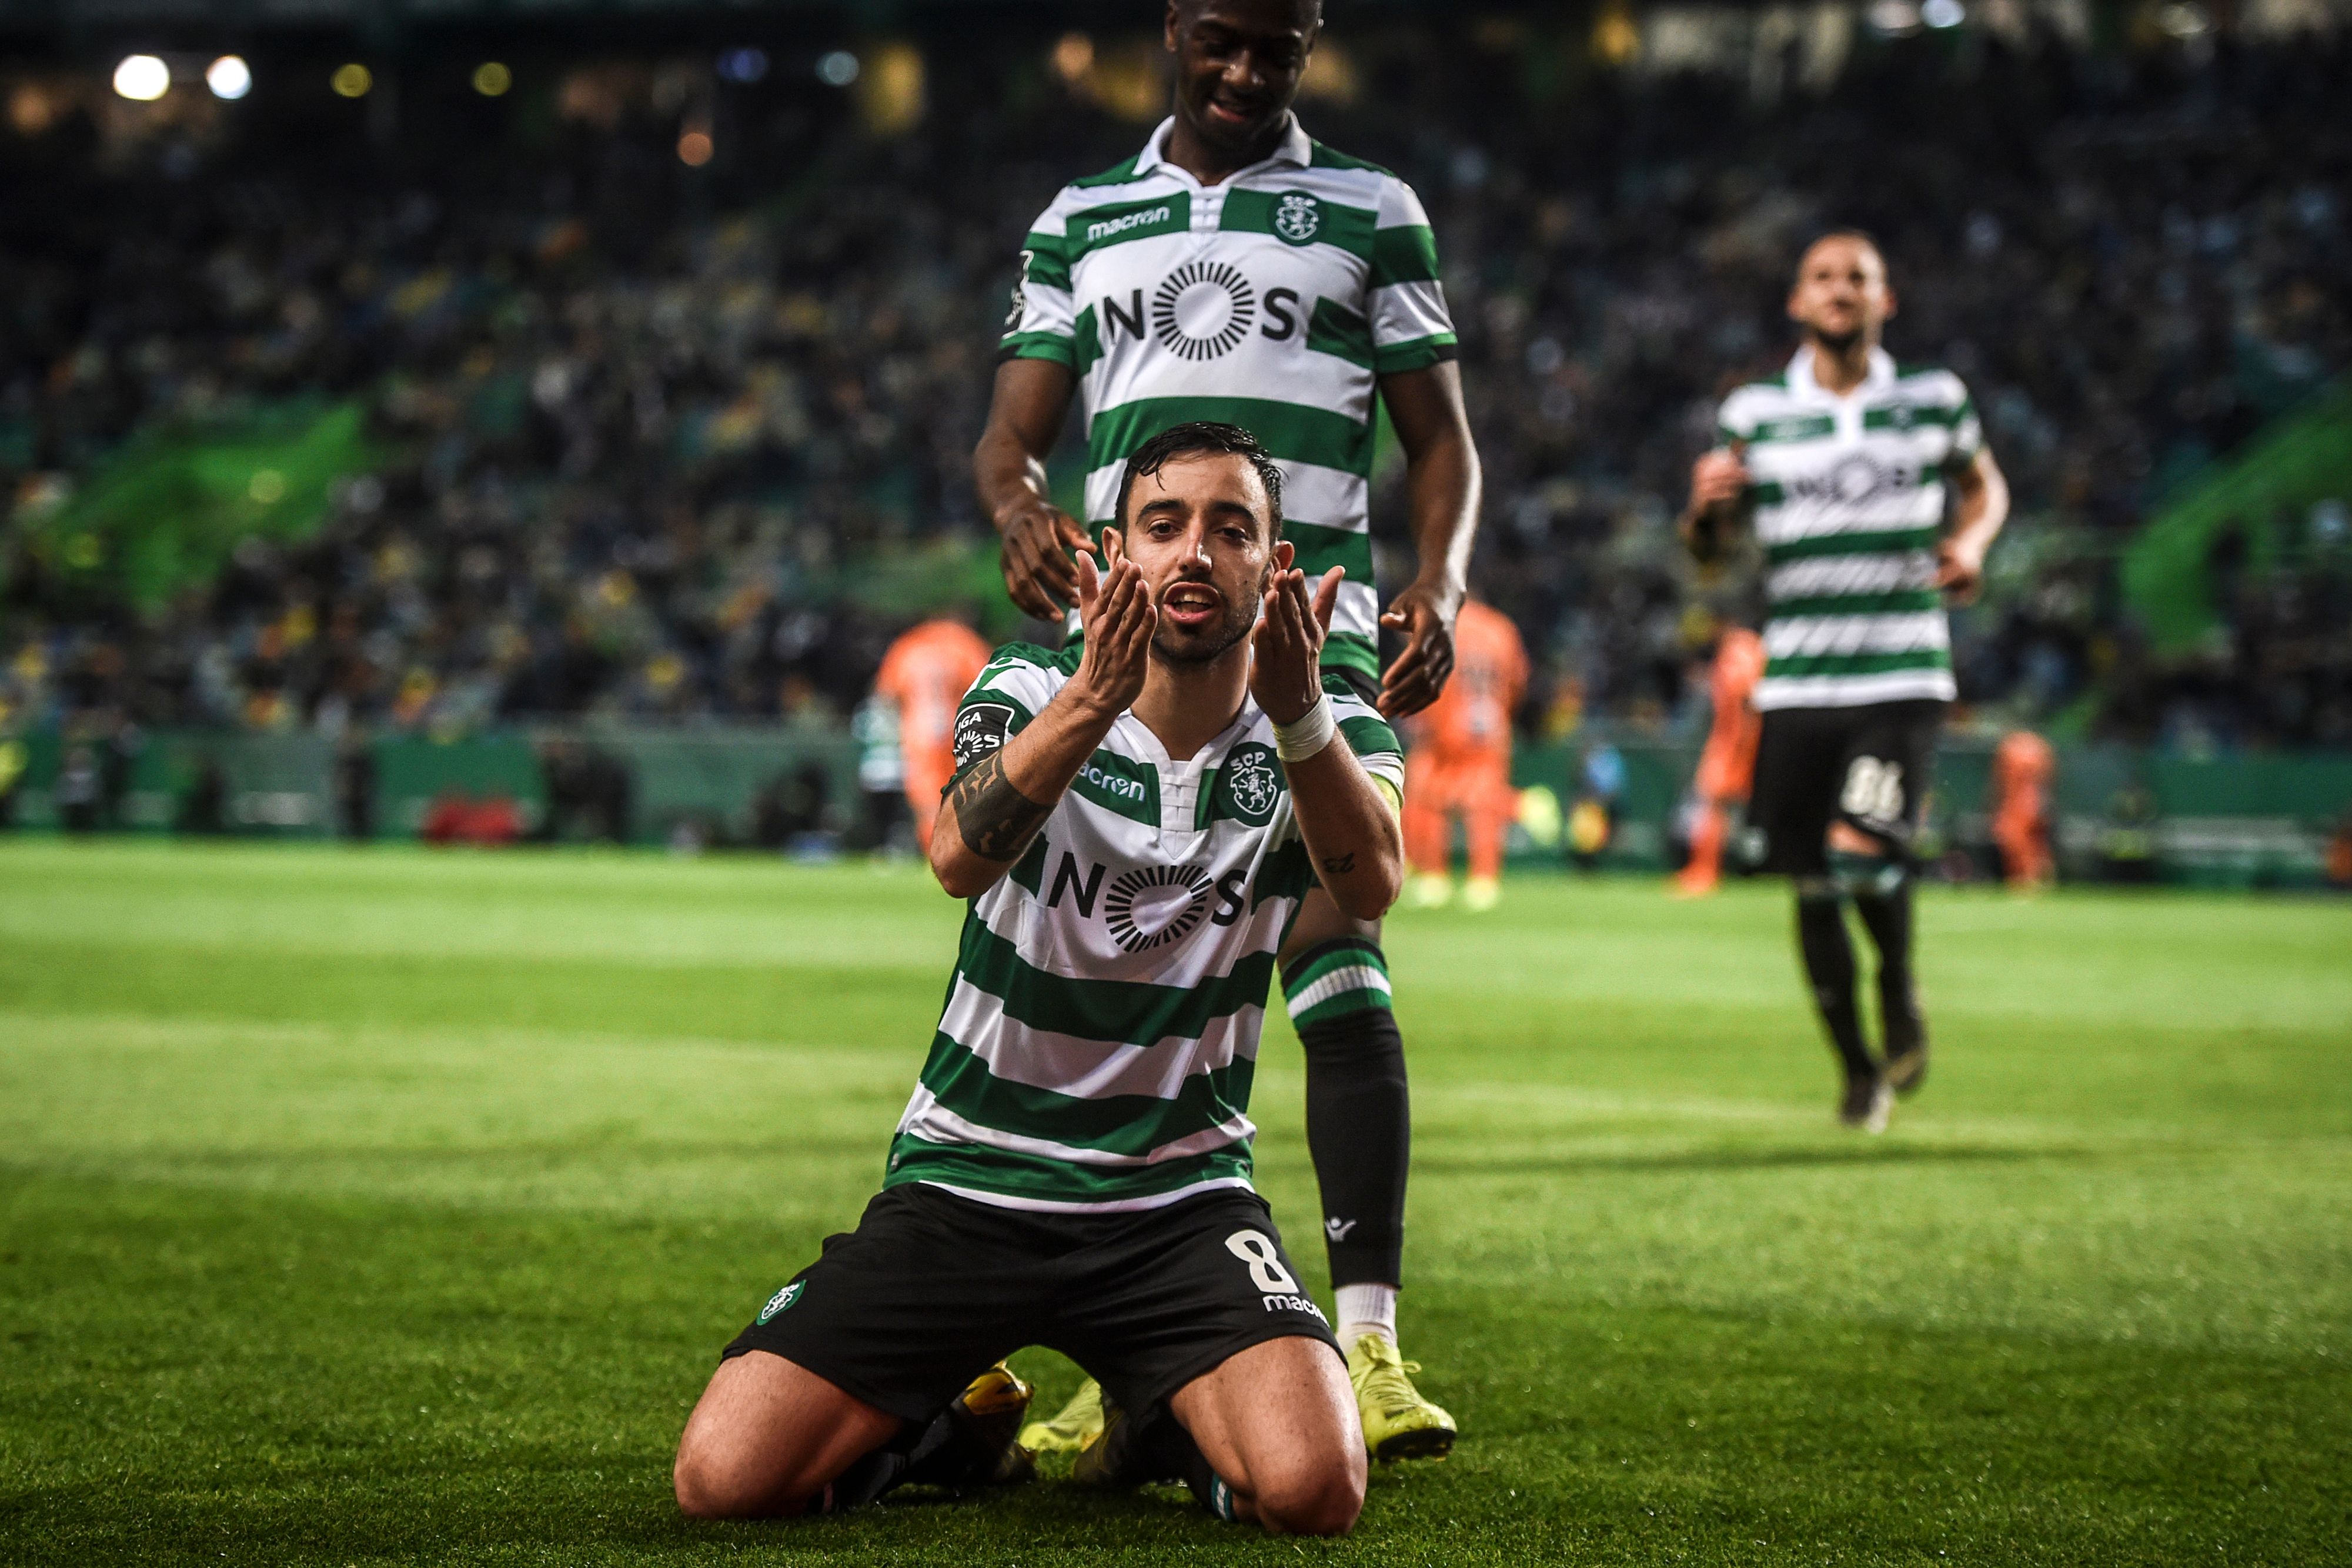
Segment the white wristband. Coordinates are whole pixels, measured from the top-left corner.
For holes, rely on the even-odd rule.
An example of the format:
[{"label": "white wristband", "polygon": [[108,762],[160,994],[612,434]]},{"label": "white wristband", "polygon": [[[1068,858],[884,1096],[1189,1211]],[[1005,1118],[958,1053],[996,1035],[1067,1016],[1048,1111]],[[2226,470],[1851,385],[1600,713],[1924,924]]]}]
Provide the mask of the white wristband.
[{"label": "white wristband", "polygon": [[1328,694],[1318,694],[1317,703],[1297,720],[1288,725],[1276,723],[1274,728],[1277,756],[1285,763],[1301,761],[1316,756],[1329,745],[1338,732],[1332,703]]}]

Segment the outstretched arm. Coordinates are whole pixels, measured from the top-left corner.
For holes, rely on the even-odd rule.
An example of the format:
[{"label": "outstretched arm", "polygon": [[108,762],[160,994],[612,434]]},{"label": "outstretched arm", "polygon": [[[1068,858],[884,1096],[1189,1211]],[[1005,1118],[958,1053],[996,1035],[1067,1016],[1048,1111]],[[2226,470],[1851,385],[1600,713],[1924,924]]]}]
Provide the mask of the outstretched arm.
[{"label": "outstretched arm", "polygon": [[1303,572],[1286,567],[1272,574],[1253,642],[1252,692],[1262,709],[1273,719],[1297,819],[1318,876],[1341,911],[1355,920],[1377,920],[1391,907],[1403,884],[1402,841],[1397,817],[1347,740],[1339,734],[1319,680],[1320,650],[1344,569],[1335,567],[1323,577],[1310,602]]},{"label": "outstretched arm", "polygon": [[1080,555],[1076,573],[1087,641],[1080,669],[1035,718],[1007,743],[968,766],[949,788],[934,828],[930,859],[935,874],[944,890],[959,898],[975,897],[990,889],[1021,855],[1077,774],[1142,688],[1156,612],[1137,567],[1123,559],[1114,559],[1108,578],[1098,578],[1091,555]]},{"label": "outstretched arm", "polygon": [[1013,357],[998,366],[987,423],[973,454],[974,478],[981,504],[1003,538],[1001,567],[1010,597],[1028,614],[1053,621],[1076,598],[1076,570],[1068,552],[1092,548],[1085,528],[1048,499],[1044,462],[1059,436],[1076,385],[1069,368],[1053,360]]},{"label": "outstretched arm", "polygon": [[1454,666],[1453,629],[1465,592],[1481,496],[1481,469],[1464,403],[1458,364],[1448,361],[1381,377],[1380,391],[1405,455],[1411,528],[1417,554],[1417,577],[1390,605],[1380,623],[1406,636],[1408,644],[1384,677],[1378,707],[1391,719],[1416,712],[1436,699]]}]

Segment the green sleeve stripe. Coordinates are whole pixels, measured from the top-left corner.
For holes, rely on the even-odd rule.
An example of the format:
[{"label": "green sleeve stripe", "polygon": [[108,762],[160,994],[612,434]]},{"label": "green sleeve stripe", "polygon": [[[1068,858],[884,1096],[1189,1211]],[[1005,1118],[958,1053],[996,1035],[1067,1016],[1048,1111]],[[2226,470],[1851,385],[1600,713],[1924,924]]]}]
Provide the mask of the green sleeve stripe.
[{"label": "green sleeve stripe", "polygon": [[1245,1139],[1202,1155],[1138,1167],[1101,1169],[1034,1155],[964,1145],[937,1145],[902,1134],[892,1144],[886,1187],[925,1180],[1008,1196],[1072,1203],[1109,1202],[1173,1191],[1212,1180],[1236,1179],[1246,1186],[1250,1173],[1250,1146]]},{"label": "green sleeve stripe", "polygon": [[1747,486],[1745,500],[1751,506],[1772,506],[1780,504],[1785,497],[1784,486],[1777,481],[1756,481]]},{"label": "green sleeve stripe", "polygon": [[1310,139],[1311,152],[1310,167],[1367,172],[1396,177],[1382,166],[1345,154]]},{"label": "green sleeve stripe", "polygon": [[1320,666],[1323,671],[1348,670],[1361,674],[1377,684],[1381,672],[1377,647],[1371,639],[1349,632],[1332,632],[1326,637],[1321,653]]},{"label": "green sleeve stripe", "polygon": [[1139,155],[1132,155],[1108,169],[1096,174],[1083,177],[1070,183],[1074,188],[1088,189],[1129,183],[1135,179]]},{"label": "green sleeve stripe", "polygon": [[1000,343],[999,361],[1020,359],[1040,359],[1055,361],[1066,365],[1075,365],[1076,347],[1074,339],[1069,335],[1043,331],[1007,334]]},{"label": "green sleeve stripe", "polygon": [[1378,375],[1386,375],[1423,369],[1439,363],[1453,361],[1459,357],[1458,340],[1454,333],[1447,331],[1380,346],[1374,351],[1373,368]]},{"label": "green sleeve stripe", "polygon": [[1314,579],[1336,565],[1346,569],[1346,580],[1370,586],[1372,580],[1373,559],[1369,533],[1318,525],[1286,520],[1283,537],[1294,546],[1296,568]]},{"label": "green sleeve stripe", "polygon": [[[968,915],[957,968],[962,978],[1001,1001],[1006,1016],[1032,1028],[1109,1043],[1148,1046],[1171,1036],[1197,1039],[1211,1022],[1265,1001],[1274,970],[1274,955],[1268,951],[1244,955],[1227,976],[1209,977],[1193,988],[1166,987],[1147,982],[1065,977],[1034,968],[1023,959],[1012,943],[993,933],[976,915]],[[1050,871],[1045,880],[1052,898]]]},{"label": "green sleeve stripe", "polygon": [[1768,662],[1767,679],[1825,675],[1862,675],[1916,670],[1948,670],[1952,666],[1948,651],[1942,649],[1922,649],[1899,653],[1852,654],[1775,655]]},{"label": "green sleeve stripe", "polygon": [[1381,753],[1402,755],[1402,749],[1395,731],[1383,720],[1376,716],[1357,716],[1339,721],[1339,729],[1360,758]]},{"label": "green sleeve stripe", "polygon": [[1440,277],[1433,234],[1426,225],[1411,225],[1377,229],[1373,236],[1370,287],[1376,288],[1398,283],[1433,281]]},{"label": "green sleeve stripe", "polygon": [[1068,257],[1061,236],[1041,232],[1032,232],[1024,240],[1025,266],[1023,279],[1024,284],[1068,291],[1072,286]]},{"label": "green sleeve stripe", "polygon": [[1117,1155],[1144,1156],[1164,1145],[1214,1128],[1245,1111],[1252,1084],[1255,1061],[1242,1056],[1224,1067],[1184,1078],[1173,1098],[1138,1094],[1082,1098],[996,1077],[982,1059],[943,1031],[937,1033],[920,1080],[944,1108],[972,1123],[999,1131]]},{"label": "green sleeve stripe", "polygon": [[1362,315],[1328,298],[1318,298],[1311,315],[1305,345],[1309,351],[1328,354],[1364,369],[1371,368],[1374,358],[1370,324]]},{"label": "green sleeve stripe", "polygon": [[1272,456],[1286,461],[1315,464],[1369,478],[1372,448],[1370,426],[1342,415],[1306,405],[1255,398],[1194,396],[1139,399],[1096,413],[1088,430],[1089,470],[1122,464],[1144,441],[1176,424],[1198,419],[1233,423],[1252,431]]},{"label": "green sleeve stripe", "polygon": [[1770,606],[1774,618],[1822,615],[1864,615],[1909,613],[1937,610],[1942,607],[1942,597],[1937,590],[1931,588],[1846,595],[1830,595],[1778,601]]},{"label": "green sleeve stripe", "polygon": [[1881,554],[1933,549],[1940,530],[1933,525],[1917,528],[1874,531],[1854,531],[1819,535],[1769,544],[1766,548],[1767,564],[1776,566],[1798,560],[1833,556]]}]

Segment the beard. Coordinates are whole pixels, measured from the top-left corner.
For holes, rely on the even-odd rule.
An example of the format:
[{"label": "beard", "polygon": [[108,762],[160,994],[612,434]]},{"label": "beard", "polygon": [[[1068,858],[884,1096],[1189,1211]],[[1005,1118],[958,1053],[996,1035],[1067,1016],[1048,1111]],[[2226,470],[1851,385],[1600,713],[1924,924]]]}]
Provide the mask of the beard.
[{"label": "beard", "polygon": [[1859,326],[1850,329],[1834,333],[1816,326],[1810,329],[1814,338],[1832,353],[1842,356],[1847,354],[1864,337],[1864,329]]},{"label": "beard", "polygon": [[1223,619],[1212,626],[1192,632],[1179,632],[1164,626],[1155,632],[1151,646],[1152,656],[1161,662],[1177,664],[1207,664],[1221,657],[1254,631],[1265,583],[1262,578],[1257,593],[1236,604],[1228,600]]}]

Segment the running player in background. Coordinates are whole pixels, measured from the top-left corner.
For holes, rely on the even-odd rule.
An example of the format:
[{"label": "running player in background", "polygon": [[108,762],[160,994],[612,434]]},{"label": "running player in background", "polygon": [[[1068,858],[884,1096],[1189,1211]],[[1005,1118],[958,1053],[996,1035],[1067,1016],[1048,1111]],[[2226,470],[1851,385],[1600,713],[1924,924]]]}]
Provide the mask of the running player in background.
[{"label": "running player in background", "polygon": [[[1327,685],[1356,694],[1391,722],[1425,707],[1446,684],[1481,486],[1428,219],[1414,193],[1394,175],[1313,141],[1290,110],[1321,26],[1320,0],[1171,0],[1163,32],[1175,65],[1174,111],[1135,158],[1064,187],[1028,234],[985,430],[974,453],[975,486],[1001,535],[1007,591],[1033,616],[1058,616],[1076,591],[1074,557],[1108,523],[1125,461],[1156,433],[1185,421],[1227,421],[1253,430],[1283,473],[1285,534],[1308,574],[1346,568],[1323,657]],[[1395,1342],[1411,1126],[1404,1055],[1377,923],[1349,918],[1319,891],[1309,895],[1280,954],[1285,999],[1305,1051],[1307,1137],[1323,1204],[1323,1234],[1367,1439],[1376,1458],[1443,1457],[1454,1440],[1454,1418],[1417,1391]],[[1418,576],[1381,612],[1374,591],[1368,509],[1377,396],[1402,446]],[[1045,461],[1060,437],[1074,394],[1084,402],[1087,446],[1084,527],[1046,496]],[[1084,1442],[1098,1416],[1087,1388],[1036,1441],[1065,1448]],[[1382,627],[1402,634],[1406,646],[1382,677],[1376,644]]]},{"label": "running player in background", "polygon": [[1998,803],[1992,817],[1991,836],[2000,854],[2005,880],[2015,890],[2035,890],[2047,884],[2052,878],[2053,865],[2049,839],[2047,789],[2054,774],[2055,756],[2048,742],[2031,731],[2018,730],[2003,737],[1993,758],[1993,783]]},{"label": "running player in background", "polygon": [[[1896,304],[1877,245],[1860,232],[1835,231],[1805,251],[1787,305],[1805,340],[1781,377],[1736,390],[1719,413],[1720,446],[1697,459],[1682,536],[1701,559],[1713,558],[1734,523],[1749,521],[1765,552],[1768,664],[1754,701],[1762,716],[1751,823],[1765,834],[1764,869],[1793,878],[1800,949],[1817,1008],[1845,1073],[1840,1120],[1870,1132],[1884,1130],[1894,1093],[1914,1091],[1926,1076],[1929,1040],[1914,987],[1911,842],[1922,815],[1945,707],[1955,696],[1945,598],[1966,602],[1981,584],[1985,555],[2008,515],[2008,492],[1964,383],[1948,369],[1899,369],[1878,343]],[[1850,900],[1877,949],[1885,1061],[1871,1053],[1856,999],[1857,971],[1843,910]]]},{"label": "running player in background", "polygon": [[875,680],[875,695],[892,703],[897,709],[898,739],[904,767],[903,784],[919,848],[928,855],[940,796],[953,774],[953,725],[958,703],[990,659],[990,648],[976,632],[961,620],[943,616],[917,625],[899,636],[889,647]]},{"label": "running player in background", "polygon": [[1764,644],[1755,632],[1744,627],[1727,625],[1719,636],[1711,672],[1712,725],[1693,779],[1696,810],[1691,831],[1689,859],[1676,879],[1676,892],[1686,896],[1708,896],[1718,887],[1723,847],[1733,810],[1748,800],[1761,723],[1751,698],[1767,664]]},{"label": "running player in background", "polygon": [[1443,906],[1451,897],[1449,840],[1452,817],[1458,812],[1465,821],[1470,872],[1464,894],[1467,909],[1490,910],[1497,901],[1506,840],[1517,801],[1511,786],[1512,719],[1528,685],[1528,663],[1518,631],[1507,616],[1475,599],[1465,601],[1455,626],[1455,671],[1439,699],[1411,721],[1403,820],[1406,851],[1414,873],[1412,901],[1423,907]]}]

